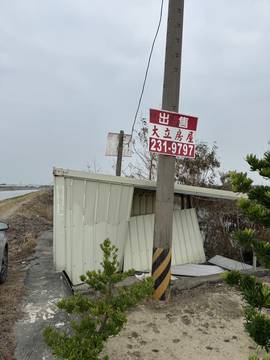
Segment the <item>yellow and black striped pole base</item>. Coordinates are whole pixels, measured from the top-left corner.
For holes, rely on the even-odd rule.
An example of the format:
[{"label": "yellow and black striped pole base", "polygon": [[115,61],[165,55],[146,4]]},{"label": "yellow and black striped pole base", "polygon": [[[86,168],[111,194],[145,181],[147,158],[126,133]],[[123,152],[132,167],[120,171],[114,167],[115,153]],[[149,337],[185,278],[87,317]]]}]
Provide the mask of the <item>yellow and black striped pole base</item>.
[{"label": "yellow and black striped pole base", "polygon": [[157,300],[166,300],[166,291],[170,285],[171,275],[171,256],[172,252],[171,249],[155,248],[153,249],[152,268],[152,276],[155,282],[154,285],[154,293],[153,297]]}]

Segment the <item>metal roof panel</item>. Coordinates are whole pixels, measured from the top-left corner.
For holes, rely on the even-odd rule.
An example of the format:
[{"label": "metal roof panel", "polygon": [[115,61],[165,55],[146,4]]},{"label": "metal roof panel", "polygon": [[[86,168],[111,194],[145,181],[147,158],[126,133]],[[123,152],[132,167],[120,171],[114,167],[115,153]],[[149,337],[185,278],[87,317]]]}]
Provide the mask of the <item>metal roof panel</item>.
[{"label": "metal roof panel", "polygon": [[[108,183],[121,185],[126,186],[132,186],[136,188],[156,191],[156,182],[147,180],[141,180],[132,178],[98,174],[92,174],[87,172],[64,169],[58,168],[54,168],[54,175],[77,179],[86,179],[97,182],[102,183]],[[212,188],[208,188],[181,184],[175,184],[175,193],[179,193],[189,195],[207,197],[223,199],[232,200],[236,200],[246,195],[243,194],[235,193],[231,191],[224,190]]]}]

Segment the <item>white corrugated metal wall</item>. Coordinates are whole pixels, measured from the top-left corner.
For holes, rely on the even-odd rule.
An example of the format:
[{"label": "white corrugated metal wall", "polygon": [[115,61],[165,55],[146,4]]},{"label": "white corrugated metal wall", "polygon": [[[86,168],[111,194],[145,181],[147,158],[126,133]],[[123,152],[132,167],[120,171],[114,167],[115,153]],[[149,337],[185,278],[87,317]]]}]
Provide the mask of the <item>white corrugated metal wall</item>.
[{"label": "white corrugated metal wall", "polygon": [[66,248],[65,227],[66,229],[65,214],[66,201],[65,198],[65,180],[63,176],[54,177],[54,200],[53,223],[53,246],[54,264],[57,271],[61,271],[65,270],[66,266],[66,261],[65,256]]},{"label": "white corrugated metal wall", "polygon": [[119,260],[123,263],[124,245],[127,233],[133,194],[133,186],[112,184],[80,179],[75,179],[67,177],[64,178],[56,176],[55,181],[55,218],[54,237],[54,257],[57,270],[65,270],[70,278],[73,284],[80,283],[80,276],[88,270],[98,269],[102,260],[102,253],[100,249],[100,245],[107,237],[119,250]]},{"label": "white corrugated metal wall", "polygon": [[[173,227],[172,254],[172,265],[177,265],[191,263],[201,263],[205,262],[205,257],[202,238],[199,227],[195,209],[186,209],[184,210],[174,210]],[[153,244],[154,220],[154,214],[150,215],[147,215],[131,217],[129,227],[128,235],[125,249],[124,262],[124,271],[132,268],[138,271],[151,271]]]}]

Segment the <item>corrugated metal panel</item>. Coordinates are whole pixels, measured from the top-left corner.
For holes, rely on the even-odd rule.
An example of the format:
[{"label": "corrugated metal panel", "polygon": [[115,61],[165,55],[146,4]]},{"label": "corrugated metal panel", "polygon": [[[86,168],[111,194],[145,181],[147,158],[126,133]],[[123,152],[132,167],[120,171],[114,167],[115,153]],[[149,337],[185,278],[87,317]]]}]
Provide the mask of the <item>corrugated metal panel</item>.
[{"label": "corrugated metal panel", "polygon": [[[62,169],[54,168],[54,176],[67,176],[70,178],[96,181],[101,182],[122,185],[129,185],[139,189],[156,190],[156,182],[152,181],[144,180],[140,180],[131,178],[106,175],[96,174],[91,174],[86,172],[70,170]],[[175,193],[197,196],[216,198],[222,199],[235,200],[247,196],[244,194],[238,194],[231,191],[215,189],[211,188],[206,188],[193,186],[180,184],[175,184]]]},{"label": "corrugated metal panel", "polygon": [[54,219],[53,234],[54,239],[57,239],[57,241],[54,241],[53,244],[54,264],[57,271],[61,271],[65,269],[66,262],[65,259],[65,253],[62,251],[65,247],[65,205],[66,207],[65,198],[65,182],[63,177],[54,177],[54,208],[53,215]]},{"label": "corrugated metal panel", "polygon": [[[132,207],[131,214],[131,216],[134,216],[147,215],[155,213],[155,207],[156,195],[155,191],[147,191],[139,189],[135,189],[134,191]],[[183,195],[175,194],[174,199],[174,210],[179,210],[189,208],[191,208],[190,203],[190,195]]]},{"label": "corrugated metal panel", "polygon": [[70,278],[73,284],[80,283],[80,275],[84,274],[87,270],[92,270],[100,268],[100,263],[102,259],[102,254],[100,249],[100,245],[108,237],[119,250],[119,260],[123,262],[124,248],[128,227],[128,221],[130,216],[133,193],[133,187],[125,185],[108,183],[101,183],[87,179],[70,178],[67,176],[63,177],[56,177],[55,184],[55,206],[54,231],[54,257],[57,270],[65,270]]},{"label": "corrugated metal panel", "polygon": [[131,216],[135,216],[153,214],[155,211],[155,192],[153,191],[147,191],[149,192],[141,191],[136,191],[134,192],[132,208],[131,212]]},{"label": "corrugated metal panel", "polygon": [[[172,262],[172,265],[177,265],[189,263],[201,263],[205,262],[205,257],[202,238],[200,231],[196,213],[194,209],[189,209],[185,210],[174,210],[173,227]],[[130,218],[129,228],[124,258],[124,269],[127,270],[133,268],[138,271],[150,271],[151,267],[153,242],[154,219],[154,215],[147,215],[143,216],[138,216]]]}]

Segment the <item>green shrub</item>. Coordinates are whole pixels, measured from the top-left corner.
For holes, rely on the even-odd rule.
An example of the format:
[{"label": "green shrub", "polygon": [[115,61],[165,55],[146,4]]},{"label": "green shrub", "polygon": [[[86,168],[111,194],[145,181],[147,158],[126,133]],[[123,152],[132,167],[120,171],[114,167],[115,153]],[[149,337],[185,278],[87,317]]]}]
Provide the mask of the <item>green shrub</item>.
[{"label": "green shrub", "polygon": [[[270,267],[270,239],[265,239],[261,236],[262,232],[269,235],[270,225],[270,187],[266,185],[253,186],[253,181],[247,177],[247,173],[242,173],[232,172],[231,177],[233,191],[246,193],[247,197],[243,197],[237,202],[242,212],[254,225],[253,229],[243,229],[235,232],[234,237],[235,242],[241,247],[245,249],[252,250],[257,256],[260,262],[269,269]],[[225,275],[225,281],[232,286],[238,286],[246,303],[245,316],[245,328],[254,341],[268,352],[270,349],[270,317],[263,312],[263,308],[270,308],[270,288],[252,276],[242,275],[236,272]],[[265,180],[270,178],[270,151],[266,151],[262,159],[259,159],[253,154],[247,156],[246,160],[250,166],[251,171],[257,171]],[[249,360],[259,360],[258,355],[252,355]],[[264,360],[270,358],[266,356]]]},{"label": "green shrub", "polygon": [[[65,331],[58,331],[51,327],[47,327],[44,331],[44,337],[46,342],[52,349],[54,355],[61,358],[71,360],[95,360],[100,359],[100,354],[103,349],[105,341],[110,337],[118,334],[127,320],[125,311],[131,307],[136,305],[139,301],[152,295],[153,291],[153,279],[149,278],[128,286],[115,285],[134,273],[132,270],[127,272],[118,273],[119,264],[117,260],[117,250],[107,238],[101,246],[103,253],[102,271],[89,271],[80,279],[96,291],[97,298],[93,299],[91,297],[77,293],[72,297],[62,300],[58,303],[58,307],[63,310],[72,315],[73,319],[70,323],[69,329]],[[107,355],[104,359],[108,359]]]},{"label": "green shrub", "polygon": [[251,355],[249,358],[249,360],[260,360],[258,356],[254,354],[255,355]]},{"label": "green shrub", "polygon": [[250,229],[246,228],[243,230],[236,230],[233,235],[233,237],[235,241],[238,246],[247,250],[253,250],[253,244],[255,236],[255,233],[253,229]]},{"label": "green shrub", "polygon": [[242,295],[244,299],[250,306],[255,308],[262,309],[266,304],[268,300],[268,295],[265,296],[264,285],[253,276],[242,275],[240,282],[240,289],[242,293]]},{"label": "green shrub", "polygon": [[255,276],[243,275],[238,271],[233,271],[229,272],[225,272],[223,275],[223,278],[226,283],[231,286],[237,286],[241,291],[243,298],[247,303],[251,307],[258,309],[266,308],[270,308],[270,290],[269,286],[265,285],[261,281],[257,280]]},{"label": "green shrub", "polygon": [[270,330],[270,321],[269,317],[251,307],[247,307],[245,310],[245,318],[246,320],[245,327],[251,337],[256,343],[262,347],[268,352],[269,352],[270,348],[270,336],[269,338]]},{"label": "green shrub", "polygon": [[223,275],[222,273],[222,277],[227,284],[231,286],[239,286],[241,278],[241,276],[240,272],[235,270],[236,271],[226,271]]}]

